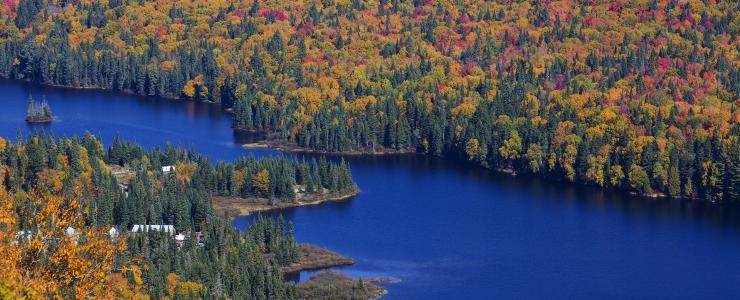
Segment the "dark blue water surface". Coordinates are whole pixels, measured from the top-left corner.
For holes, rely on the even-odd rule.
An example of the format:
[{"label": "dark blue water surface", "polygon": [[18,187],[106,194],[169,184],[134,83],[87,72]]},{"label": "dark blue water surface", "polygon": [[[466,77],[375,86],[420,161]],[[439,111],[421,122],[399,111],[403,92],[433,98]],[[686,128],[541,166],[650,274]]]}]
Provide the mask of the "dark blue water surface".
[{"label": "dark blue water surface", "polygon": [[[386,157],[347,157],[362,193],[353,200],[272,212],[267,215],[281,214],[295,223],[298,241],[320,245],[357,260],[356,264],[339,270],[352,276],[369,277],[383,276],[397,279],[397,283],[386,285],[390,293],[386,299],[591,298],[650,298],[719,299],[740,297],[740,209],[693,202],[636,198],[615,192],[521,177],[511,178],[458,162],[415,155]],[[0,81],[0,135],[14,140],[19,127],[24,133],[41,128],[58,136],[82,135],[86,130],[110,142],[116,134],[149,147],[171,144],[192,147],[214,159],[230,160],[253,152],[258,156],[281,154],[268,150],[247,150],[240,147],[248,138],[233,134],[229,115],[214,105],[144,98],[103,92],[43,88],[16,82]],[[38,99],[45,95],[59,121],[49,125],[27,126],[23,121],[27,96],[30,92]],[[237,228],[245,228],[254,217],[240,217],[233,222]],[[312,273],[304,273],[300,281]]]}]

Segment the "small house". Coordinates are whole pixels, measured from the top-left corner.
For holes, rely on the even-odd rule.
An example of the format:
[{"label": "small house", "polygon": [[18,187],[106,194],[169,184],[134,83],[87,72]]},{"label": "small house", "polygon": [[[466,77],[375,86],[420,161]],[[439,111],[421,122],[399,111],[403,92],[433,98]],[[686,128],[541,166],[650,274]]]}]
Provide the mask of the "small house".
[{"label": "small house", "polygon": [[112,238],[117,238],[119,236],[119,232],[115,227],[111,227],[108,232],[109,237]]},{"label": "small house", "polygon": [[69,236],[75,236],[80,234],[75,230],[76,229],[72,227],[68,227],[66,230],[66,234]]},{"label": "small house", "polygon": [[66,231],[66,235],[70,237],[74,244],[77,245],[79,241],[80,232],[78,232],[75,228],[71,227],[67,227]]},{"label": "small house", "polygon": [[174,239],[175,239],[177,245],[180,247],[184,244],[184,240],[185,241],[187,237],[184,234],[180,233],[176,235],[175,235]]},{"label": "small house", "polygon": [[168,173],[175,170],[175,167],[170,165],[166,166],[163,166],[162,168],[162,172],[164,173]]}]

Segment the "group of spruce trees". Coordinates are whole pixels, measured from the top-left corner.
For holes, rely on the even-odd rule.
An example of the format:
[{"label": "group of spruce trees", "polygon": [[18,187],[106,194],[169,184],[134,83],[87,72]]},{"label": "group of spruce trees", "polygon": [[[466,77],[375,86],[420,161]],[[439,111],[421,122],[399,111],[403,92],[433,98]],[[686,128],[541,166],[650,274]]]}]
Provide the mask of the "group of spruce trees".
[{"label": "group of spruce trees", "polygon": [[30,94],[29,96],[27,104],[26,122],[45,122],[51,120],[52,116],[52,112],[50,107],[44,98],[41,102],[36,102]]},{"label": "group of spruce trees", "polygon": [[[100,140],[87,133],[81,138],[58,138],[40,132],[23,139],[19,134],[17,141],[0,140],[0,164],[6,188],[15,192],[26,192],[56,186],[62,195],[76,195],[86,213],[86,225],[105,229],[115,226],[126,233],[133,224],[173,224],[179,233],[187,234],[190,238],[179,244],[168,234],[155,232],[141,235],[126,235],[128,248],[117,260],[121,265],[136,257],[149,266],[140,271],[144,289],[151,297],[160,298],[167,295],[167,276],[171,273],[177,274],[181,280],[201,283],[207,288],[195,291],[194,298],[277,299],[294,298],[295,288],[284,281],[277,268],[298,261],[298,246],[293,236],[293,226],[282,219],[259,218],[242,234],[228,220],[217,217],[211,205],[211,195],[258,196],[253,188],[239,182],[250,182],[250,175],[265,171],[267,176],[260,196],[272,197],[279,201],[294,201],[294,185],[300,185],[308,193],[322,191],[339,191],[356,188],[346,163],[331,163],[324,159],[310,163],[293,161],[282,157],[265,159],[243,158],[234,163],[218,162],[215,167],[204,157],[191,151],[173,147],[148,151],[139,145],[115,139],[109,148],[104,148]],[[114,165],[123,166],[135,174],[125,190],[111,170]],[[77,182],[88,182],[90,189],[74,190]],[[33,211],[18,211],[21,218],[33,218]],[[180,167],[166,173],[160,167],[169,165]],[[196,231],[202,234],[201,245],[196,240]]]},{"label": "group of spruce trees", "polygon": [[[208,298],[253,299],[295,299],[295,287],[284,280],[282,274],[277,268],[296,262],[298,258],[298,245],[293,237],[292,224],[286,225],[282,218],[275,220],[261,217],[251,224],[246,233],[239,233],[228,220],[212,217],[203,229],[203,246],[199,245],[194,238],[186,239],[184,243],[178,244],[170,235],[162,233],[151,233],[144,235],[132,235],[127,238],[128,250],[121,256],[121,262],[133,258],[143,258],[142,263],[152,266],[142,270],[141,276],[146,293],[153,298],[161,298],[168,295],[168,275],[176,273],[181,281],[195,282],[203,285],[204,289],[184,291],[177,294],[192,299]],[[273,254],[272,259],[265,259],[265,253]]]},{"label": "group of spruce trees", "polygon": [[[731,121],[729,130],[722,130],[695,116],[699,111],[680,112],[675,105],[669,113],[650,111],[645,106],[659,107],[675,97],[694,105],[692,87],[647,83],[643,77],[654,76],[662,61],[684,60],[671,69],[679,79],[687,76],[691,63],[716,76],[725,89],[710,91],[721,103],[735,103],[740,92],[740,69],[718,46],[723,36],[738,34],[732,29],[734,14],[718,15],[702,14],[695,26],[679,30],[671,26],[657,30],[656,35],[675,38],[692,43],[675,43],[669,38],[667,47],[659,47],[646,34],[636,43],[626,39],[606,50],[620,55],[598,55],[594,51],[573,60],[584,62],[576,65],[557,55],[538,72],[532,62],[522,59],[504,63],[499,58],[518,48],[527,56],[539,46],[561,45],[574,39],[587,41],[585,9],[567,23],[551,16],[548,6],[535,2],[529,18],[533,25],[552,29],[533,36],[527,30],[505,31],[503,38],[481,33],[460,54],[442,53],[465,67],[472,66],[497,72],[484,72],[476,83],[442,94],[438,76],[446,77],[452,72],[449,61],[440,65],[421,44],[438,45],[440,38],[434,31],[443,26],[451,28],[462,19],[454,19],[451,11],[439,4],[429,14],[420,17],[418,29],[406,23],[396,41],[387,42],[377,51],[384,60],[414,58],[416,62],[399,67],[385,62],[378,68],[368,69],[365,82],[339,78],[339,96],[325,101],[307,122],[293,116],[305,110],[284,84],[276,80],[278,74],[297,87],[317,85],[306,76],[330,76],[328,70],[302,67],[301,62],[309,57],[305,37],[298,34],[284,38],[279,31],[250,50],[254,52],[249,61],[227,75],[216,62],[222,46],[184,35],[182,44],[168,54],[160,52],[157,39],[147,39],[147,51],[120,54],[98,33],[92,43],[84,42],[73,48],[68,41],[70,28],[61,15],[50,16],[52,26],[44,29],[45,39],[41,43],[35,39],[39,29],[32,25],[38,16],[47,16],[41,1],[21,1],[15,23],[18,28],[29,28],[32,33],[0,43],[0,75],[52,85],[95,87],[162,97],[190,97],[197,100],[220,102],[223,108],[234,110],[234,128],[271,131],[277,138],[303,147],[330,152],[409,149],[432,154],[464,157],[494,168],[512,168],[520,172],[649,194],[660,193],[674,197],[699,198],[714,201],[738,201],[740,197],[740,146],[737,137],[740,127]],[[599,125],[596,116],[584,123],[581,111],[575,111],[561,99],[588,91],[608,92],[625,81],[630,83],[629,92],[620,96],[619,117],[626,116],[628,125],[606,130],[606,134],[594,135],[588,132]],[[263,26],[277,21],[274,10],[264,17],[265,5],[255,0],[249,10],[240,10],[234,5],[219,10],[209,24],[227,23],[225,38],[238,38],[237,52],[250,36],[264,34]],[[348,4],[324,7],[312,5],[301,20],[289,19],[295,27],[324,24],[338,25],[340,19],[355,20],[368,6],[360,0]],[[107,7],[102,3],[80,4],[75,9],[87,12],[86,27],[100,27],[121,17],[123,2],[110,0]],[[644,9],[657,14],[676,15],[679,20],[690,19],[690,7],[671,1],[664,5],[651,1]],[[466,21],[505,22],[510,12],[479,9],[477,15],[462,15]],[[412,10],[399,8],[398,1],[383,3],[376,12],[387,20],[394,14],[407,21]],[[360,33],[351,29],[347,35],[334,39],[332,52],[346,49]],[[654,140],[638,150],[634,145],[639,135],[669,139],[669,149]],[[290,197],[289,185],[271,181],[269,196]],[[378,101],[359,110],[343,106],[365,96],[374,96]],[[229,195],[250,195],[250,188],[219,185],[219,191]],[[670,128],[688,128],[708,130],[709,135],[683,134],[671,136]],[[168,12],[171,20],[187,20],[188,13],[174,3]],[[466,99],[474,99],[474,113],[455,109]],[[182,88],[191,79],[202,77],[190,96]],[[581,110],[612,109],[595,99]],[[285,60],[287,46],[298,47],[298,60]],[[135,44],[134,36],[123,30],[119,37],[125,44]],[[243,20],[236,25],[224,21],[238,12]],[[306,183],[313,189],[318,188],[316,177]],[[277,66],[267,66],[264,58],[270,56]],[[158,68],[163,61],[171,62],[171,68]],[[607,155],[600,154],[604,146],[612,146]],[[568,138],[566,142],[558,140],[563,130]],[[522,120],[543,120],[537,124]],[[265,94],[279,101],[266,100]],[[415,0],[412,6],[425,5]]]}]

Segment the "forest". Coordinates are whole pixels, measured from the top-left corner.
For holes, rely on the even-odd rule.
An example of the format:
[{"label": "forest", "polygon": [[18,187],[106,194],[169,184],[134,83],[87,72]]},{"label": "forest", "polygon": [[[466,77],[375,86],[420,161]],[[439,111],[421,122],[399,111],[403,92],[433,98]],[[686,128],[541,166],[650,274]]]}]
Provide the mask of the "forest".
[{"label": "forest", "polygon": [[321,152],[377,152],[410,151],[461,158],[494,169],[630,191],[642,195],[696,198],[716,202],[740,201],[740,113],[738,109],[740,78],[738,2],[734,1],[699,0],[658,0],[466,1],[462,0],[210,1],[197,0],[127,1],[93,1],[6,0],[0,10],[0,75],[50,85],[108,89],[144,95],[214,102],[233,112],[235,129],[269,132],[274,140]]},{"label": "forest", "polygon": [[[274,198],[278,201],[292,201],[293,185],[302,184],[308,187],[339,190],[355,187],[346,164],[328,162],[324,159],[310,163],[282,158],[245,158],[233,163],[218,162],[214,165],[204,157],[184,149],[169,147],[147,151],[139,145],[115,139],[106,150],[98,138],[86,133],[83,137],[59,138],[41,132],[13,141],[0,138],[0,256],[0,294],[1,298],[105,298],[142,299],[146,296],[157,299],[216,298],[252,299],[290,299],[296,297],[296,287],[284,280],[278,268],[296,262],[299,249],[293,235],[293,225],[281,219],[258,218],[244,233],[235,229],[229,219],[216,216],[211,204],[211,196],[235,194],[246,197],[257,195]],[[127,234],[134,224],[172,224],[178,233],[190,237],[178,242],[168,233]],[[112,170],[122,168],[135,170],[132,176],[120,182]],[[169,173],[160,167],[175,166]],[[111,227],[117,228],[119,234],[109,233]]]}]

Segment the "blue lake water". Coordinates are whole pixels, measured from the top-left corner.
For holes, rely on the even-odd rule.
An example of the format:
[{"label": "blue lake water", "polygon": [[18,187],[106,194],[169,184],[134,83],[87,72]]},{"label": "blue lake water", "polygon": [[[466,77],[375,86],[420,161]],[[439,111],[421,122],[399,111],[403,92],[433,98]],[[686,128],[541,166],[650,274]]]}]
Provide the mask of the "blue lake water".
[{"label": "blue lake water", "polygon": [[[367,277],[383,276],[397,279],[396,283],[384,285],[390,290],[385,299],[590,298],[623,298],[720,299],[740,297],[740,209],[696,202],[638,198],[616,192],[523,177],[511,178],[463,163],[417,155],[384,157],[347,157],[362,193],[352,200],[266,213],[270,215],[281,214],[296,225],[298,241],[316,244],[357,260],[356,264],[339,270],[352,276]],[[18,128],[25,133],[42,128],[59,136],[82,135],[86,130],[110,142],[116,134],[149,147],[171,144],[192,147],[214,159],[230,160],[251,153],[260,156],[282,154],[269,150],[247,150],[238,146],[249,139],[231,132],[229,113],[221,112],[218,106],[199,103],[153,99],[103,92],[45,88],[17,82],[0,80],[0,136],[15,139]],[[49,125],[26,125],[23,120],[29,92],[38,100],[44,95],[59,120]],[[233,223],[238,228],[245,228],[254,217],[239,217]],[[313,273],[301,274],[301,281]]]}]

